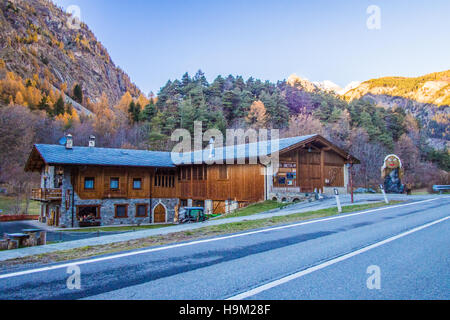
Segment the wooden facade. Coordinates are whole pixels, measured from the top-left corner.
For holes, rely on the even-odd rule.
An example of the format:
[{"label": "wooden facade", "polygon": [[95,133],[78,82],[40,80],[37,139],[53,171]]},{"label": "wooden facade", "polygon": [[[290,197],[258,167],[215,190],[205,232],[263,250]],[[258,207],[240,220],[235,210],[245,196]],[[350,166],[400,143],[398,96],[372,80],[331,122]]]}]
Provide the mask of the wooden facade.
[{"label": "wooden facade", "polygon": [[177,197],[181,199],[206,200],[222,201],[231,200],[241,202],[256,202],[264,200],[264,178],[262,165],[239,165],[186,166],[179,167],[179,183]]},{"label": "wooden facade", "polygon": [[294,188],[299,192],[312,192],[315,190],[319,190],[323,192],[325,187],[345,187],[344,174],[344,169],[347,159],[340,154],[334,149],[321,143],[311,143],[306,146],[297,148],[280,154],[280,168],[278,174],[274,176],[274,187],[281,188]]},{"label": "wooden facade", "polygon": [[[146,169],[140,168],[118,167],[89,167],[74,167],[72,170],[72,185],[79,198],[84,200],[93,199],[111,199],[118,198],[137,199],[160,198],[176,198],[177,192],[176,169],[156,169],[150,168]],[[93,181],[93,188],[91,183],[89,180]]]}]

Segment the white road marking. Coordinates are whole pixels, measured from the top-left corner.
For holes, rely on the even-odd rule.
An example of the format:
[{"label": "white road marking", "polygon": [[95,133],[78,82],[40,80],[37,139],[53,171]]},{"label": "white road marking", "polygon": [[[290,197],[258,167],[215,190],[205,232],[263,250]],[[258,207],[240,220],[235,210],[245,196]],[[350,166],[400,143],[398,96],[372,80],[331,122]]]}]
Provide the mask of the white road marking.
[{"label": "white road marking", "polygon": [[6,274],[0,275],[0,280],[3,279],[21,276],[36,273],[60,269],[75,265],[84,265],[127,257],[177,248],[212,242],[235,238],[251,235],[267,232],[297,227],[299,226],[335,220],[384,210],[398,208],[434,201],[442,199],[441,197],[432,199],[398,205],[379,208],[351,214],[337,216],[316,220],[309,221],[293,224],[277,227],[237,234],[220,237],[216,238],[200,240],[161,247],[148,249],[109,256],[84,260],[77,262],[73,262],[57,265],[39,268]]},{"label": "white road marking", "polygon": [[398,239],[419,231],[434,225],[445,221],[450,219],[450,215],[446,217],[413,229],[368,246],[364,248],[360,249],[318,265],[293,274],[291,275],[266,284],[253,289],[234,296],[225,300],[242,300],[283,284],[327,267],[334,264],[341,262],[350,258],[368,251]]}]

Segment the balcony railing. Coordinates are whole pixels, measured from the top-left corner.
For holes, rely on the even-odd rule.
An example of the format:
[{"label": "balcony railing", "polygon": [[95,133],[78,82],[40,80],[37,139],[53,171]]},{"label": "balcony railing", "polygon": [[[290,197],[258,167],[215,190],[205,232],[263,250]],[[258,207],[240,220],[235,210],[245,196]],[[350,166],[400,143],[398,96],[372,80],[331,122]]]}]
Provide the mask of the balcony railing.
[{"label": "balcony railing", "polygon": [[33,189],[32,191],[32,195],[31,199],[33,200],[40,201],[54,201],[61,200],[62,198],[62,190],[60,189],[53,189],[41,188],[39,189]]}]

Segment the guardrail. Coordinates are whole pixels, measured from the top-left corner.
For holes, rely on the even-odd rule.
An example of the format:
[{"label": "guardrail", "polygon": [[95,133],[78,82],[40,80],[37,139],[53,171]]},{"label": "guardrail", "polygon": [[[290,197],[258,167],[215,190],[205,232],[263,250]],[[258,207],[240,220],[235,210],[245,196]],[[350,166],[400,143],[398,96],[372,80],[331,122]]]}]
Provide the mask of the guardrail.
[{"label": "guardrail", "polygon": [[450,185],[434,185],[433,187],[433,191],[438,192],[443,193],[443,191],[447,191],[450,190]]}]

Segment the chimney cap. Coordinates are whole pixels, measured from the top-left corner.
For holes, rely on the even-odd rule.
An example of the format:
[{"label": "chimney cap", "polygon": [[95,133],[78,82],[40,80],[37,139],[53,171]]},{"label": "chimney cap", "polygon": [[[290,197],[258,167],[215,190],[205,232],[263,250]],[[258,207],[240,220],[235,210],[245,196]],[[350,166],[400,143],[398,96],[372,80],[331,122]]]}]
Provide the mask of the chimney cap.
[{"label": "chimney cap", "polygon": [[71,134],[67,134],[66,137],[66,143],[65,145],[66,149],[72,149],[73,147],[73,136]]},{"label": "chimney cap", "polygon": [[90,135],[89,140],[89,147],[93,148],[94,146],[95,148],[95,141],[96,139],[94,135]]}]

